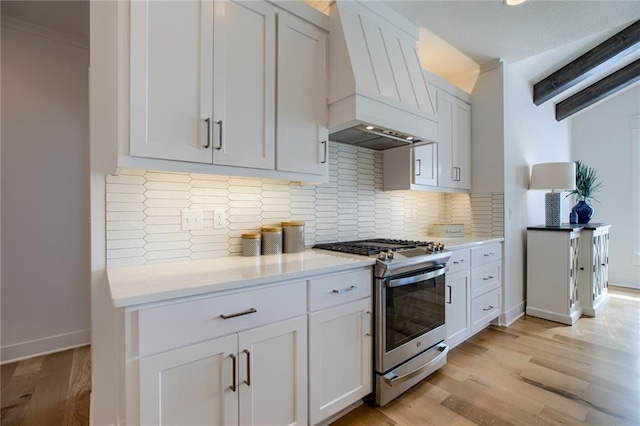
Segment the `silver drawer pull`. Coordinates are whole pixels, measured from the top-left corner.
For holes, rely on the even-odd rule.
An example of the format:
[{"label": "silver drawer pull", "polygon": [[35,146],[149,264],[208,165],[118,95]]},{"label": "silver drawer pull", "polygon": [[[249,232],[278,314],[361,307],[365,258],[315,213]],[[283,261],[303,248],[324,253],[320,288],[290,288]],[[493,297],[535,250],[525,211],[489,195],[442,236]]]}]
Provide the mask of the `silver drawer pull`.
[{"label": "silver drawer pull", "polygon": [[352,291],[357,289],[357,287],[352,285],[352,286],[345,288],[337,290],[336,289],[332,290],[332,293],[339,294],[341,294],[347,292]]},{"label": "silver drawer pull", "polygon": [[454,261],[453,264],[459,264],[459,262],[458,261]]},{"label": "silver drawer pull", "polygon": [[483,308],[483,311],[489,311],[495,308],[494,307],[493,305],[489,305],[489,307],[487,308]]},{"label": "silver drawer pull", "polygon": [[485,252],[484,257],[487,257],[495,255],[495,253],[486,253]]},{"label": "silver drawer pull", "polygon": [[483,280],[489,280],[495,278],[492,276],[487,276],[489,277],[484,277]]},{"label": "silver drawer pull", "polygon": [[250,309],[240,312],[232,314],[227,315],[223,314],[220,315],[221,318],[225,320],[228,319],[241,316],[250,314],[257,313],[257,309],[253,308],[250,308]]}]

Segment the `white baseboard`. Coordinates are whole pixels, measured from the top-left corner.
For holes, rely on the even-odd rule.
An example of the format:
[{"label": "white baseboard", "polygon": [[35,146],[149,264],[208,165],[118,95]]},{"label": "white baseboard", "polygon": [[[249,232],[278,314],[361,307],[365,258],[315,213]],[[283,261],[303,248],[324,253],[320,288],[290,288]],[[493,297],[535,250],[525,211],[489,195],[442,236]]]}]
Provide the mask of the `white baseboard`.
[{"label": "white baseboard", "polygon": [[640,289],[640,279],[632,280],[628,279],[624,277],[619,277],[609,276],[609,286],[631,288]]},{"label": "white baseboard", "polygon": [[525,315],[525,301],[523,301],[518,304],[512,308],[505,312],[500,315],[499,324],[501,326],[508,327],[514,323],[518,319]]},{"label": "white baseboard", "polygon": [[0,364],[8,363],[61,351],[77,347],[88,345],[91,343],[91,330],[87,329],[74,332],[47,337],[5,346],[1,347],[1,359]]}]

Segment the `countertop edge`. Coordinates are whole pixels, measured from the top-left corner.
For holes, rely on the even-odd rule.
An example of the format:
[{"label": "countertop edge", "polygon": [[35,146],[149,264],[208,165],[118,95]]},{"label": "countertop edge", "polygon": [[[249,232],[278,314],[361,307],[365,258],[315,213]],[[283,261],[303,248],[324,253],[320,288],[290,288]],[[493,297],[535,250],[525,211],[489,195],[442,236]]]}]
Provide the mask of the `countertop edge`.
[{"label": "countertop edge", "polygon": [[371,266],[375,264],[375,259],[354,259],[347,263],[343,263],[335,265],[330,265],[299,271],[268,275],[252,278],[240,279],[216,283],[200,285],[186,288],[163,291],[158,291],[153,293],[133,296],[113,297],[113,289],[110,285],[110,290],[113,308],[123,308],[150,303],[167,301],[180,298],[200,295],[257,286],[282,281],[288,281],[310,277],[316,275],[337,272]]}]

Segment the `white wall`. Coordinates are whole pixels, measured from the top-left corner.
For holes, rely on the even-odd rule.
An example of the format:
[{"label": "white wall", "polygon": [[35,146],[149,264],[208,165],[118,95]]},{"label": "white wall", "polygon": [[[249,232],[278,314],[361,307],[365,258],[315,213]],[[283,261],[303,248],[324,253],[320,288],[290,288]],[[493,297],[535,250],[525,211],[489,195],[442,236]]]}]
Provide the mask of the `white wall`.
[{"label": "white wall", "polygon": [[2,31],[2,157],[2,304],[2,361],[10,360],[89,343],[90,339],[89,276],[88,131],[88,49],[3,26]]},{"label": "white wall", "polygon": [[[609,283],[640,288],[640,260],[637,255],[639,239],[640,213],[637,209],[637,201],[640,196],[638,184],[640,161],[639,151],[640,139],[640,117],[640,85],[631,88],[602,102],[574,117],[572,130],[573,146],[573,159],[582,161],[596,169],[604,185],[603,189],[596,195],[599,202],[592,203],[595,210],[592,221],[612,224],[610,232],[609,275]],[[632,137],[632,120],[636,120],[636,133]],[[633,201],[635,197],[636,201],[635,207]]]},{"label": "white wall", "polygon": [[[532,84],[516,65],[504,64],[505,113],[504,117],[505,137],[504,143],[505,153],[504,181],[505,185],[505,237],[505,249],[510,255],[510,261],[505,263],[505,281],[510,284],[504,297],[506,311],[519,308],[526,297],[526,261],[526,226],[545,224],[545,210],[544,191],[529,191],[530,166],[538,163],[571,161],[570,125],[568,121],[559,122],[555,120],[555,108],[552,101],[537,107],[532,101]],[[565,202],[562,219],[569,222],[569,203]]]},{"label": "white wall", "polygon": [[504,191],[504,286],[502,323],[509,323],[524,311],[526,263],[526,226],[544,223],[544,192],[538,193],[528,190],[530,166],[536,163],[558,161],[570,161],[570,133],[568,123],[556,123],[552,104],[536,107],[532,101],[531,83],[517,66],[502,63],[494,68],[482,72],[473,92],[472,152],[473,176],[473,192]]}]

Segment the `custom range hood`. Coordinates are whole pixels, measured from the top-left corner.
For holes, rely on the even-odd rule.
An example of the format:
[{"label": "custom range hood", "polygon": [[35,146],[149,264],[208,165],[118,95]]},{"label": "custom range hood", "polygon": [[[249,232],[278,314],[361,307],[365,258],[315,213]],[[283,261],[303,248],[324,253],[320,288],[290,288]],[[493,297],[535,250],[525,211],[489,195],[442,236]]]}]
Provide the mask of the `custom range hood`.
[{"label": "custom range hood", "polygon": [[338,0],[332,4],[330,11],[331,22],[329,68],[330,89],[329,98],[329,140],[379,150],[408,145],[438,142],[438,125],[434,102],[429,92],[425,73],[420,64],[416,48],[419,33],[417,27],[385,5],[375,2],[344,1]]}]

